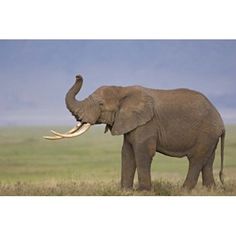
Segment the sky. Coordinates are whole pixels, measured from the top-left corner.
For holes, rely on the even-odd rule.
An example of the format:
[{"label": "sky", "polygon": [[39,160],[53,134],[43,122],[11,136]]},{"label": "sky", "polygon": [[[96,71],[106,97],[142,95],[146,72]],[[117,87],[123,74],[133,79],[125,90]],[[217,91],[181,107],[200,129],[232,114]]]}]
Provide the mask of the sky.
[{"label": "sky", "polygon": [[69,88],[73,85],[76,74],[81,74],[84,78],[83,86],[77,98],[81,100],[102,85],[117,85],[121,86],[134,85],[140,85],[145,87],[162,89],[185,88],[197,90],[205,94],[219,110],[226,124],[236,123],[236,40],[0,40],[0,86],[1,90],[0,97],[0,126],[41,125],[74,125],[75,121],[65,106],[64,97]]}]

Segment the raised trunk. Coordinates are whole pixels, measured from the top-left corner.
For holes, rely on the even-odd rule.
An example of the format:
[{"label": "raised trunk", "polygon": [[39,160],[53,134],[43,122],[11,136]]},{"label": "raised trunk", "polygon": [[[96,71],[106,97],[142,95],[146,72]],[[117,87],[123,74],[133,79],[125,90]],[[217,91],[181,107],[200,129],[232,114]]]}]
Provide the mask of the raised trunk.
[{"label": "raised trunk", "polygon": [[65,98],[65,102],[67,107],[72,114],[76,113],[75,112],[76,106],[77,108],[80,102],[75,98],[78,93],[82,87],[83,79],[81,75],[78,75],[77,74],[75,83],[67,93]]}]

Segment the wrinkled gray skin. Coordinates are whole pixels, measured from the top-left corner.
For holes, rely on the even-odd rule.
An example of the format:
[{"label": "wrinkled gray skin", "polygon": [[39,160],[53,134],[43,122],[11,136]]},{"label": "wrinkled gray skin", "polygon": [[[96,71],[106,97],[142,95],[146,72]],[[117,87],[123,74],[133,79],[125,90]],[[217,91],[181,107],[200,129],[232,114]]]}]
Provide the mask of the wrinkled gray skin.
[{"label": "wrinkled gray skin", "polygon": [[215,151],[220,137],[222,138],[221,147],[221,168],[220,177],[222,181],[223,167],[223,152],[225,128],[220,115],[215,108],[205,96],[198,92],[186,89],[166,90],[151,89],[138,86],[123,87],[111,86],[104,86],[99,88],[87,98],[82,101],[75,100],[75,97],[82,85],[83,80],[80,75],[76,77],[76,82],[66,95],[66,104],[68,108],[78,121],[87,122],[91,124],[106,124],[106,131],[109,129],[112,135],[124,135],[122,151],[121,187],[125,189],[129,189],[133,187],[133,182],[136,169],[137,171],[140,190],[151,190],[151,176],[150,172],[153,156],[158,152],[175,157],[182,157],[187,156],[189,163],[188,173],[183,186],[191,190],[197,183],[200,172],[202,172],[203,185],[210,187],[215,185],[213,174],[213,163],[215,156]]}]

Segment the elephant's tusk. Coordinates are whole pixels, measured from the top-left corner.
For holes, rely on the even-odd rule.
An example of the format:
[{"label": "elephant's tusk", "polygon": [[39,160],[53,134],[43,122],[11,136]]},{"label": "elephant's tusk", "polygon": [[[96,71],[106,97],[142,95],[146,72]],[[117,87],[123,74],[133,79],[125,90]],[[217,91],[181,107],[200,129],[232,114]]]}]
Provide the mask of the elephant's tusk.
[{"label": "elephant's tusk", "polygon": [[[80,129],[80,128],[82,125],[83,124],[79,122],[77,125],[70,130],[65,133],[67,134],[71,134],[75,132]],[[60,135],[55,135],[57,136],[43,136],[43,138],[50,140],[56,140],[64,138]],[[58,132],[52,131],[54,134]],[[59,132],[58,134],[60,134]]]},{"label": "elephant's tusk", "polygon": [[82,124],[80,121],[77,125],[70,130],[66,132],[66,134],[70,134],[76,132],[82,125]]},{"label": "elephant's tusk", "polygon": [[62,137],[58,136],[43,136],[44,139],[51,140],[55,140],[62,139]]},{"label": "elephant's tusk", "polygon": [[62,138],[70,138],[78,136],[83,134],[84,133],[90,128],[91,124],[87,123],[85,125],[84,123],[78,131],[71,134],[62,134],[52,130],[50,131],[53,133],[57,136],[61,137]]}]

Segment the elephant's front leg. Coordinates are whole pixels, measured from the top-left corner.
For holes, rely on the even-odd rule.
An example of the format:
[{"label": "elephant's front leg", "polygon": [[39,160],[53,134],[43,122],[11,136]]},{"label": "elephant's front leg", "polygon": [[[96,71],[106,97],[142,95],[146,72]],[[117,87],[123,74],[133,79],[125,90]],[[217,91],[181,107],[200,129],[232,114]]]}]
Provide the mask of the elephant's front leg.
[{"label": "elephant's front leg", "polygon": [[131,189],[133,188],[133,184],[136,167],[135,159],[134,157],[134,153],[131,144],[127,141],[125,135],[122,149],[122,159],[121,178],[121,187],[124,189]]},{"label": "elephant's front leg", "polygon": [[151,190],[151,165],[154,154],[155,156],[156,148],[156,143],[154,139],[152,138],[153,139],[149,139],[141,143],[138,143],[134,145],[134,150],[136,163],[138,175],[139,186],[139,190]]}]

